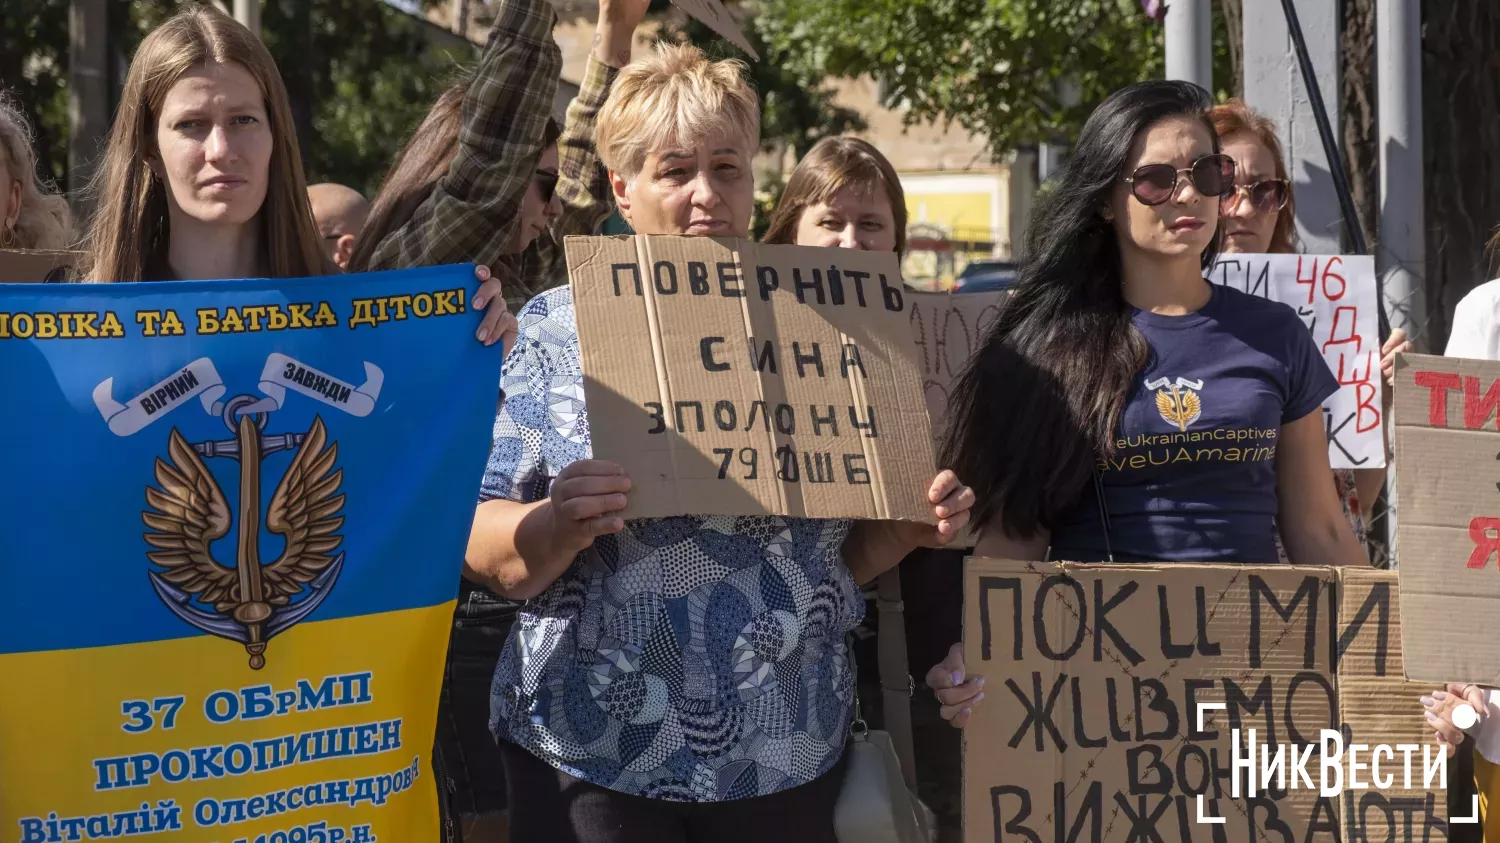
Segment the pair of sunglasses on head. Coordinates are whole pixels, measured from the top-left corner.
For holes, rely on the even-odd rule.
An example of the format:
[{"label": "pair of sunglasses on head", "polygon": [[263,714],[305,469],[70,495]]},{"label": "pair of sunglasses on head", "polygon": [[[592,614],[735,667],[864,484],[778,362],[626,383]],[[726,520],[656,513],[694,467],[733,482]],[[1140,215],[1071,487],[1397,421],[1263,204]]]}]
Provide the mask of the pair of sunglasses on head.
[{"label": "pair of sunglasses on head", "polygon": [[1253,208],[1260,213],[1276,213],[1286,206],[1290,195],[1288,181],[1281,179],[1268,179],[1245,185],[1235,185],[1235,161],[1227,155],[1211,154],[1197,159],[1190,168],[1180,169],[1164,163],[1143,165],[1123,180],[1131,185],[1132,195],[1144,205],[1153,206],[1164,203],[1175,195],[1180,175],[1185,174],[1198,193],[1207,197],[1219,197],[1222,211],[1232,208],[1242,194],[1247,196]]}]

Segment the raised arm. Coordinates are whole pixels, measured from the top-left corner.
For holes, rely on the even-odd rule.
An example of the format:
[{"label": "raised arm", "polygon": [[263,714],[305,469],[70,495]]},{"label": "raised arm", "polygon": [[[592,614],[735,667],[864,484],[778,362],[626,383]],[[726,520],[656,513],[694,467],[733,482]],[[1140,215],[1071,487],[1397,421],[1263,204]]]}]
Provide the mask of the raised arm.
[{"label": "raised arm", "polygon": [[470,91],[464,101],[458,148],[449,170],[405,226],[388,235],[375,249],[368,269],[375,270],[469,262],[496,266],[518,223],[517,212],[541,154],[545,126],[553,105],[562,59],[552,33],[557,18],[548,0],[500,0],[494,25]]},{"label": "raised arm", "polygon": [[559,179],[557,191],[563,210],[548,233],[538,238],[526,254],[521,279],[529,294],[534,295],[566,281],[563,239],[569,235],[591,235],[616,207],[606,170],[601,163],[595,141],[598,116],[621,70],[630,60],[634,35],[649,6],[651,0],[605,0],[601,4],[593,48],[579,93],[569,106],[559,142]]}]

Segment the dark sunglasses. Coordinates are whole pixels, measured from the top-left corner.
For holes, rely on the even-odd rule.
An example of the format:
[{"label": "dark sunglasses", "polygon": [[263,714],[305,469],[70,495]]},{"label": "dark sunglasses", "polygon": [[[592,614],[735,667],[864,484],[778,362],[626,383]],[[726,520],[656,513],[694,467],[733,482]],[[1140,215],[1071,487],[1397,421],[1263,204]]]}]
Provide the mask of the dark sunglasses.
[{"label": "dark sunglasses", "polygon": [[1238,204],[1242,196],[1248,198],[1252,208],[1258,213],[1267,214],[1277,213],[1286,206],[1290,198],[1289,182],[1284,179],[1268,179],[1245,185],[1234,185],[1229,193],[1221,197],[1221,212],[1229,212]]},{"label": "dark sunglasses", "polygon": [[560,176],[558,173],[537,170],[534,174],[534,179],[543,204],[550,203],[555,193]]},{"label": "dark sunglasses", "polygon": [[1186,173],[1194,188],[1205,197],[1222,197],[1234,190],[1235,161],[1230,157],[1222,154],[1211,154],[1197,159],[1189,169],[1179,169],[1164,163],[1143,165],[1123,180],[1131,184],[1132,195],[1144,205],[1153,206],[1166,202],[1175,195],[1180,174]]}]

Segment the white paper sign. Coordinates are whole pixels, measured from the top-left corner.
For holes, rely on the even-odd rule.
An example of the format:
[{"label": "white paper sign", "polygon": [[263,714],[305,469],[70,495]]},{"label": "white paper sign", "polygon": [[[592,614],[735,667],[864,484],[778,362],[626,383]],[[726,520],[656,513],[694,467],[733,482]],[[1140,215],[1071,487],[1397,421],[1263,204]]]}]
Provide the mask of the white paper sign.
[{"label": "white paper sign", "polygon": [[1207,274],[1209,280],[1251,294],[1290,305],[1300,315],[1342,388],[1324,403],[1331,465],[1335,468],[1381,468],[1386,465],[1383,432],[1383,387],[1380,372],[1381,343],[1378,327],[1378,293],[1372,256],[1273,254],[1221,255]]}]

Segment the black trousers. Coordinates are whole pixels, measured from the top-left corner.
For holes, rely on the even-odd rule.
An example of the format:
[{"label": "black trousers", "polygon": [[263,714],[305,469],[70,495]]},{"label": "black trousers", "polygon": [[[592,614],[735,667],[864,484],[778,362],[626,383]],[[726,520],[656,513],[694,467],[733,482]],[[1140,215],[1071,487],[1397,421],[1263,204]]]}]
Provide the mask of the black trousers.
[{"label": "black trousers", "polygon": [[455,611],[439,708],[434,764],[445,828],[445,843],[462,843],[462,819],[500,812],[506,809],[505,781],[499,751],[488,727],[491,686],[496,665],[510,632],[519,603],[498,596],[484,588],[463,579]]},{"label": "black trousers", "polygon": [[503,741],[500,745],[510,797],[512,839],[517,843],[779,843],[836,843],[832,815],[842,779],[843,762],[815,781],[771,795],[716,803],[680,803],[629,795],[582,781],[550,766],[519,746]]}]

